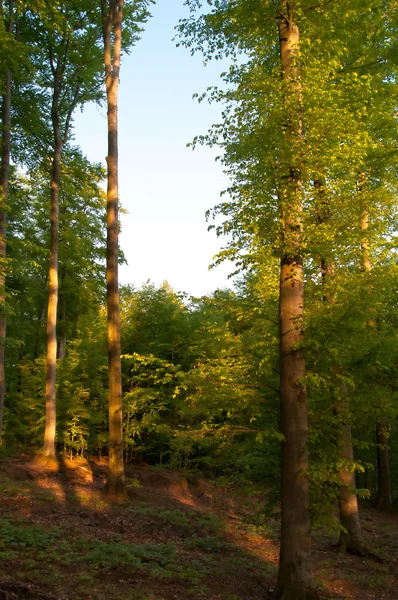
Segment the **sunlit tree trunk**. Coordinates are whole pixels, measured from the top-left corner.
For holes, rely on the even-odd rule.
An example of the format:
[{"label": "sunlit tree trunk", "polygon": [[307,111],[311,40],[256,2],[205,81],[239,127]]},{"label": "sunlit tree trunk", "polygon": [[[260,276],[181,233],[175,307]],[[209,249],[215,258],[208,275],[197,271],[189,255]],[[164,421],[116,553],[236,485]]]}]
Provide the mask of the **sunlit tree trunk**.
[{"label": "sunlit tree trunk", "polygon": [[124,0],[101,0],[104,49],[105,75],[108,113],[108,154],[107,159],[108,177],[107,200],[107,276],[108,336],[109,391],[109,465],[105,491],[109,497],[116,499],[124,499],[126,495],[123,454],[122,399],[121,364],[120,317],[118,279],[118,123],[118,92],[121,50],[121,38]]},{"label": "sunlit tree trunk", "polygon": [[65,356],[66,348],[66,294],[64,288],[65,277],[65,273],[61,273],[60,278],[60,290],[59,294],[58,317],[58,327],[57,360],[63,360]]},{"label": "sunlit tree trunk", "polygon": [[48,283],[49,287],[49,295],[47,317],[47,361],[45,395],[46,405],[46,421],[43,452],[45,456],[55,457],[56,415],[56,371],[57,349],[57,316],[59,289],[58,261],[59,239],[59,201],[61,178],[61,162],[63,148],[68,139],[72,116],[78,102],[81,91],[81,83],[78,77],[67,77],[67,67],[70,62],[70,39],[66,37],[60,40],[60,47],[56,50],[50,41],[47,49],[50,63],[50,69],[53,79],[53,90],[51,111],[54,151],[52,165],[50,204],[50,259]]},{"label": "sunlit tree trunk", "polygon": [[57,341],[56,329],[57,321],[58,291],[58,258],[59,236],[59,196],[61,173],[61,160],[63,143],[60,129],[58,109],[59,97],[59,87],[57,79],[54,86],[52,109],[52,120],[55,146],[52,167],[50,218],[51,223],[50,232],[50,255],[49,278],[49,295],[47,317],[47,361],[45,395],[46,409],[46,422],[44,438],[44,456],[55,457],[56,413],[56,375]]},{"label": "sunlit tree trunk", "polygon": [[[12,72],[8,70],[5,76],[5,92],[2,98],[2,140],[0,174],[0,441],[2,436],[5,387],[5,344],[6,340],[5,285],[6,238],[6,207],[8,196],[8,188],[10,157],[11,133],[11,103],[12,81]],[[9,0],[9,9],[8,32],[12,34],[14,21],[13,12],[14,2]]]},{"label": "sunlit tree trunk", "polygon": [[295,19],[292,3],[285,0],[281,2],[279,34],[282,75],[287,94],[292,96],[284,101],[288,103],[286,122],[287,161],[285,165],[286,175],[282,174],[283,190],[280,199],[280,209],[283,226],[283,252],[280,271],[280,378],[281,424],[284,439],[282,446],[281,542],[278,580],[274,596],[286,600],[305,600],[316,597],[313,587],[312,576],[310,519],[309,511],[308,446],[307,394],[303,379],[305,375],[305,360],[302,346],[303,338],[302,324],[304,300],[304,285],[302,249],[302,205],[301,174],[297,157],[302,140],[302,130],[300,110],[301,94],[297,56],[299,32]]}]

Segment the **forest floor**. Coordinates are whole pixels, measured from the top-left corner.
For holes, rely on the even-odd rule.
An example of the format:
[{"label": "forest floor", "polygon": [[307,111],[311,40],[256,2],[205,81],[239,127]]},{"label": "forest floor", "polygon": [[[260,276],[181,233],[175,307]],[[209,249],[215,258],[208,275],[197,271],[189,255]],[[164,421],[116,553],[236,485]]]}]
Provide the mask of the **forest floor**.
[{"label": "forest floor", "polygon": [[[127,469],[129,497],[123,504],[111,505],[104,502],[102,495],[106,466],[104,462],[60,459],[50,467],[31,457],[20,456],[0,460],[0,600],[32,599],[41,600],[91,599],[98,600],[264,600],[275,582],[278,560],[278,522],[259,521],[260,499],[246,498],[233,491],[218,487],[205,479],[190,483],[179,473],[148,467],[131,467]],[[386,515],[372,509],[362,509],[363,529],[367,545],[380,559],[355,557],[338,553],[333,545],[336,537],[324,530],[314,531],[314,577],[321,599],[370,600],[393,600],[398,598],[398,515]]]}]

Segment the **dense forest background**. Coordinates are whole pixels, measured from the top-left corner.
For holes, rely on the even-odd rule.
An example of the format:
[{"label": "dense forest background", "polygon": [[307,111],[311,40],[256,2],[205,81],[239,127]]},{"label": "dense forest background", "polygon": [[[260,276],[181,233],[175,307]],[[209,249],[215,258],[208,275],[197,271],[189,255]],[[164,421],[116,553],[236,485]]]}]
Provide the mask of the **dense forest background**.
[{"label": "dense forest background", "polygon": [[[190,16],[177,26],[177,43],[210,59],[228,56],[232,66],[223,76],[222,87],[209,89],[198,100],[223,103],[222,121],[192,143],[220,147],[221,162],[232,184],[208,216],[217,218],[217,234],[227,239],[214,264],[231,259],[236,265],[236,285],[196,299],[172,289],[169,284],[120,287],[120,307],[123,456],[125,463],[155,465],[242,486],[250,493],[267,492],[270,512],[286,491],[283,475],[281,493],[281,447],[294,449],[282,462],[303,493],[309,481],[311,521],[335,526],[342,547],[363,556],[368,552],[362,541],[357,500],[390,512],[398,498],[397,371],[398,367],[397,156],[397,117],[398,13],[394,2],[287,2],[214,1],[205,10],[199,1],[189,0]],[[111,46],[108,76],[120,78],[116,70],[118,14],[121,22],[123,2],[82,0],[55,4],[8,0],[0,3],[0,83],[2,102],[0,337],[0,391],[3,452],[43,447],[53,375],[56,400],[56,451],[70,457],[105,457],[109,453],[107,317],[109,326],[109,162],[108,156],[108,198],[103,189],[107,174],[101,165],[90,163],[73,141],[73,114],[88,102],[105,103],[103,49],[108,24]],[[124,5],[122,47],[131,50],[149,17],[150,1],[135,0]],[[279,597],[290,598],[291,579],[279,576]],[[309,579],[301,575],[307,593],[299,598],[312,598]],[[49,346],[58,352],[50,374]]]}]

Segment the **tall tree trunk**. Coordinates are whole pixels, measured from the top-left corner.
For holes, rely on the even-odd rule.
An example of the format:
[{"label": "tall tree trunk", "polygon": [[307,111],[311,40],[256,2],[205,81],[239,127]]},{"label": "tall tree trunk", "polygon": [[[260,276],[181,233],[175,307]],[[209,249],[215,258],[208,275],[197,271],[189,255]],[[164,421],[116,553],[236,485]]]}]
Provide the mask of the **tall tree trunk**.
[{"label": "tall tree trunk", "polygon": [[52,164],[52,171],[50,205],[50,258],[48,283],[49,281],[49,293],[47,317],[47,361],[45,395],[46,409],[46,421],[43,454],[48,457],[55,457],[56,413],[56,370],[57,348],[57,335],[56,331],[57,321],[58,293],[58,259],[59,237],[59,198],[61,175],[61,163],[63,144],[59,114],[59,104],[64,66],[59,59],[54,73],[53,94],[51,113],[54,141],[54,154]]},{"label": "tall tree trunk", "polygon": [[304,286],[302,250],[302,208],[301,175],[298,160],[293,158],[301,144],[302,138],[299,73],[296,56],[299,39],[299,31],[295,21],[292,3],[284,0],[282,4],[279,33],[282,74],[287,89],[295,95],[296,104],[294,115],[289,112],[286,125],[285,140],[290,147],[286,150],[291,162],[285,165],[287,175],[284,180],[284,191],[280,199],[284,241],[284,248],[280,270],[280,382],[281,426],[284,437],[282,444],[281,542],[278,580],[274,596],[286,600],[305,600],[318,597],[313,589],[312,574],[310,517],[309,512],[308,451],[307,393],[303,380],[305,374],[305,359],[302,347],[303,337],[302,324],[304,300]]},{"label": "tall tree trunk", "polygon": [[[5,76],[5,92],[2,98],[2,140],[0,174],[0,442],[2,437],[5,388],[5,353],[6,331],[6,311],[5,304],[6,300],[5,289],[6,236],[6,206],[8,198],[8,189],[10,156],[11,134],[11,104],[12,82],[12,72],[8,70]],[[8,32],[12,34],[14,22],[14,17],[13,12],[14,2],[9,0],[9,11]]]},{"label": "tall tree trunk", "polygon": [[[107,200],[107,276],[108,339],[109,389],[109,465],[105,492],[110,498],[118,500],[126,498],[126,492],[123,455],[122,391],[121,370],[120,316],[118,280],[118,116],[118,92],[121,50],[121,40],[124,0],[101,0],[104,49],[105,75],[108,112],[108,154],[107,159],[108,177]],[[112,29],[113,31],[113,54],[112,51]]]},{"label": "tall tree trunk", "polygon": [[47,362],[45,396],[46,406],[46,421],[43,452],[45,456],[55,457],[56,413],[56,374],[57,340],[56,330],[57,320],[58,292],[58,257],[59,235],[59,195],[61,172],[62,141],[57,114],[52,114],[55,140],[55,148],[52,167],[51,196],[51,219],[50,242],[49,291],[47,319]]},{"label": "tall tree trunk", "polygon": [[378,483],[377,508],[387,511],[392,511],[392,503],[391,478],[388,441],[389,435],[389,426],[387,418],[381,418],[377,424],[377,441],[378,475]]}]

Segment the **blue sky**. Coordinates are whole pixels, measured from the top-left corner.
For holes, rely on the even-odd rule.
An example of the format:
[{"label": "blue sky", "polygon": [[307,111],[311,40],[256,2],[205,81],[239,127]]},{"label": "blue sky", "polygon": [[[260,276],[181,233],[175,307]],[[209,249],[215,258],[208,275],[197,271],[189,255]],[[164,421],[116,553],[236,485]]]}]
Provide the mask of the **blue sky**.
[{"label": "blue sky", "polygon": [[[152,10],[153,16],[147,24],[141,40],[129,55],[125,55],[122,63],[119,102],[119,163],[121,204],[129,213],[122,216],[122,231],[120,243],[129,264],[120,269],[120,281],[138,286],[149,279],[159,285],[166,279],[176,291],[185,291],[197,297],[219,287],[232,286],[226,275],[234,269],[231,264],[207,270],[213,256],[226,240],[217,239],[214,232],[208,232],[204,212],[218,203],[221,191],[227,187],[228,181],[219,163],[214,161],[218,151],[208,148],[187,149],[186,145],[195,135],[205,133],[210,126],[220,120],[220,106],[199,103],[191,98],[193,94],[219,82],[219,74],[226,66],[216,60],[204,67],[202,55],[191,56],[187,48],[177,48],[173,40],[175,24],[189,12],[181,0],[159,0]],[[76,140],[90,160],[103,162],[106,155],[106,109],[91,105],[75,117]]]}]

